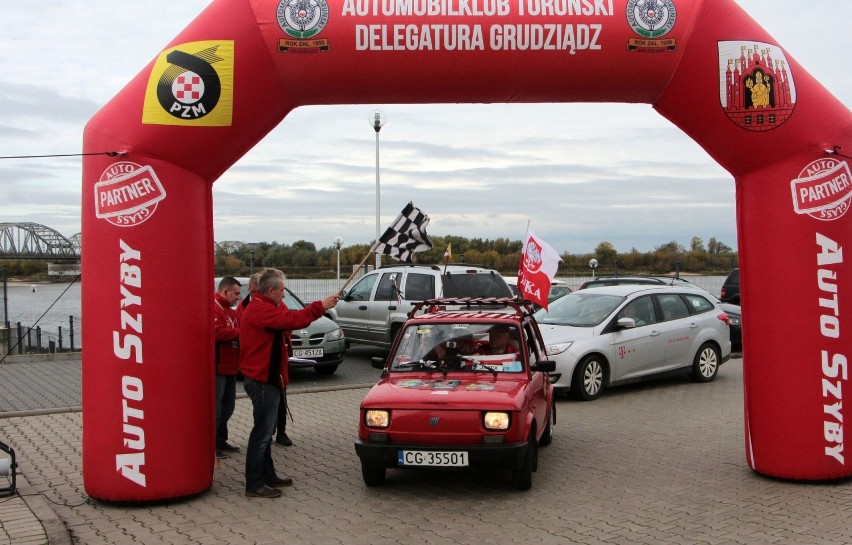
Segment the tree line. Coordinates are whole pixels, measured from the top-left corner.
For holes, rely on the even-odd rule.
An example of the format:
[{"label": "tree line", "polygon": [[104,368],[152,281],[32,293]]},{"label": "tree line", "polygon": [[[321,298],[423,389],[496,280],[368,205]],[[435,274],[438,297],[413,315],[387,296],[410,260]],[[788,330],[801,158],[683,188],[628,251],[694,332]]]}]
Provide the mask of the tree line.
[{"label": "tree line", "polygon": [[[738,263],[738,254],[728,245],[711,237],[706,244],[700,237],[692,237],[689,249],[675,241],[666,242],[649,252],[641,252],[634,248],[627,252],[618,252],[612,243],[603,240],[591,253],[572,254],[564,251],[557,273],[558,276],[581,276],[590,274],[590,260],[597,259],[596,275],[629,274],[669,274],[677,271],[706,274],[725,274]],[[251,272],[264,267],[279,268],[289,275],[310,278],[333,278],[337,274],[338,250],[334,245],[318,248],[311,242],[300,240],[290,244],[271,242],[244,243],[240,242],[222,242],[215,245],[214,266],[216,275],[248,276]],[[517,275],[523,242],[506,238],[488,239],[429,235],[434,245],[432,250],[415,254],[416,263],[425,264],[444,264],[446,248],[451,245],[451,263],[462,263],[494,269],[507,276]],[[371,244],[355,244],[339,248],[340,275],[346,278],[368,255]],[[392,258],[384,255],[383,264],[396,264]],[[364,264],[371,266],[376,261],[370,256]]]}]

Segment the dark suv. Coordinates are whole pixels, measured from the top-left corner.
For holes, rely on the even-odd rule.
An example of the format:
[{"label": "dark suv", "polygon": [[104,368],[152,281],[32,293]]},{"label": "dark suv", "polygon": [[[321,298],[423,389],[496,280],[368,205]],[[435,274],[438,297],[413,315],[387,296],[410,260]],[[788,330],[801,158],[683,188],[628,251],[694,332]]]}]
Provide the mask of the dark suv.
[{"label": "dark suv", "polygon": [[720,299],[724,302],[739,305],[740,303],[740,283],[739,268],[733,268],[723,283],[720,294]]}]

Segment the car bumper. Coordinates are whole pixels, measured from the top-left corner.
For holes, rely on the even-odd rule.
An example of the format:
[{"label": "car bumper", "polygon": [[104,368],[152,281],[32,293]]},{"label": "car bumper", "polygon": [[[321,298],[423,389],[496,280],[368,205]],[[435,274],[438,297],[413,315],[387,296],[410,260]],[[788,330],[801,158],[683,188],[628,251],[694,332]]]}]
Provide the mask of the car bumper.
[{"label": "car bumper", "polygon": [[344,360],[344,352],[329,353],[327,351],[322,358],[306,358],[305,361],[294,361],[292,358],[289,363],[289,368],[310,368],[327,365],[339,365]]},{"label": "car bumper", "polygon": [[742,333],[740,327],[730,327],[730,338],[732,346],[732,349],[742,349]]},{"label": "car bumper", "polygon": [[469,467],[498,467],[506,469],[517,469],[521,467],[528,447],[527,442],[504,445],[437,445],[369,442],[358,439],[355,443],[355,451],[363,463],[391,468],[424,467],[422,466],[400,466],[398,462],[399,450],[432,451],[467,451]]}]

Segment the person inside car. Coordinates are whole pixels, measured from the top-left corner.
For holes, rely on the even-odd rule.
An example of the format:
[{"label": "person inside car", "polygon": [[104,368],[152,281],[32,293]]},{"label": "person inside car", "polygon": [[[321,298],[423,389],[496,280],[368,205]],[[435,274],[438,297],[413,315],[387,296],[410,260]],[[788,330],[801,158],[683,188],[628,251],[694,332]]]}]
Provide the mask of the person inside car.
[{"label": "person inside car", "polygon": [[512,329],[509,325],[497,324],[489,329],[489,338],[488,343],[479,350],[480,354],[485,355],[512,354],[518,353],[518,349],[512,341]]}]

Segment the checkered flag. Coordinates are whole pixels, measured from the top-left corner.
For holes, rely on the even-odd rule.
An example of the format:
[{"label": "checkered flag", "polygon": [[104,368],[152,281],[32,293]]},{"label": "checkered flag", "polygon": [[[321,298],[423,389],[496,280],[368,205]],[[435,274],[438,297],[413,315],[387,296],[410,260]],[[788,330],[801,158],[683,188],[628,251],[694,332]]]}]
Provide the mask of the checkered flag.
[{"label": "checkered flag", "polygon": [[377,253],[388,255],[397,260],[406,263],[412,263],[412,254],[430,250],[434,247],[425,231],[430,219],[411,203],[410,201],[391,226],[384,233],[370,251]]}]

